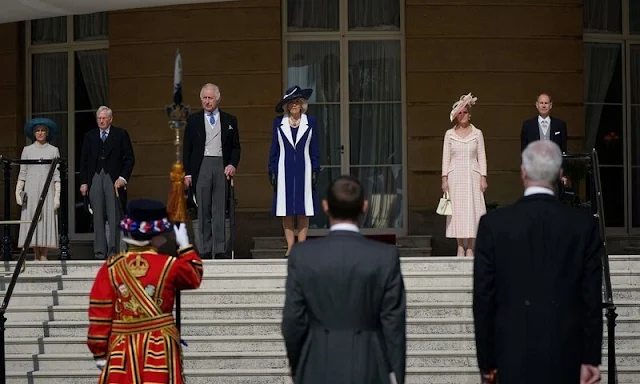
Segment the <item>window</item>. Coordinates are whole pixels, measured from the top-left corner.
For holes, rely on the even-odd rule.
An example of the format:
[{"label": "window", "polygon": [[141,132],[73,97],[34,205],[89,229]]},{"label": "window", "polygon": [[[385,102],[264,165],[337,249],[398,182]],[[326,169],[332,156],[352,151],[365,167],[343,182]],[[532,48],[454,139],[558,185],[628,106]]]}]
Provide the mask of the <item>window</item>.
[{"label": "window", "polygon": [[[318,198],[323,199],[330,181],[341,174],[349,174],[360,179],[371,207],[361,223],[363,228],[400,232],[406,225],[404,193],[406,189],[404,159],[404,124],[403,45],[401,17],[402,2],[398,0],[283,0],[285,4],[284,49],[286,53],[285,89],[294,85],[315,90],[309,101],[309,113],[317,119],[322,171],[318,184]],[[320,229],[329,227],[325,214],[317,214],[311,221],[310,228]]]},{"label": "window", "polygon": [[637,231],[640,227],[640,23],[640,2],[621,0],[584,0],[585,114],[585,149],[595,148],[599,156],[601,167],[601,179],[606,223],[607,227],[628,233]]},{"label": "window", "polygon": [[82,142],[85,132],[95,127],[95,113],[98,107],[108,103],[108,17],[106,13],[92,14],[34,20],[27,23],[27,46],[30,75],[27,79],[28,84],[27,117],[49,117],[59,125],[60,135],[52,144],[58,146],[62,156],[69,160],[69,185],[70,233],[91,233],[91,218],[82,207],[83,199],[79,192],[79,185],[76,176],[79,169],[79,161]]}]

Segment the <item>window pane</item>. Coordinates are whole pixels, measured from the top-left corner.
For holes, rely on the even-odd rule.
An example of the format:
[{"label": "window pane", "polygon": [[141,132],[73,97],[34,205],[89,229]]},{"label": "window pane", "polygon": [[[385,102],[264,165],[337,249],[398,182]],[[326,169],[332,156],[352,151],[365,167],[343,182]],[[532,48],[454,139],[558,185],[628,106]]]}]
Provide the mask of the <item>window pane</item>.
[{"label": "window pane", "polygon": [[67,73],[68,69],[67,64],[67,59],[68,55],[65,51],[64,53],[58,53],[36,54],[32,56],[32,111],[34,114],[39,113],[58,112],[62,111],[66,112],[68,107],[68,97],[67,93],[68,79]]},{"label": "window pane", "polygon": [[[593,147],[602,148],[606,136],[612,131],[618,132],[618,137],[622,139],[622,99],[623,95],[621,45],[617,44],[587,43],[584,47],[585,62],[584,66],[585,90],[585,149],[589,152]],[[620,160],[613,163],[602,163],[605,164],[622,164],[622,153],[618,153],[615,158]],[[612,142],[609,136],[608,143]],[[614,161],[612,158],[607,161]],[[602,154],[600,158],[604,160]]]},{"label": "window pane", "polygon": [[623,160],[624,146],[622,106],[612,105],[586,105],[587,125],[588,129],[595,131],[595,149],[597,150],[599,159],[601,165],[623,165]]},{"label": "window pane", "polygon": [[[73,192],[75,197],[75,209],[72,213],[75,215],[75,233],[93,233],[93,224],[91,215],[87,212],[83,205],[84,201],[84,197],[79,193],[80,185],[79,173],[81,160],[81,155],[82,145],[85,133],[97,127],[94,110],[89,112],[81,112],[75,114],[75,130],[74,134],[75,140],[75,188]],[[73,233],[74,229],[69,227],[70,233]]]},{"label": "window pane", "polygon": [[632,170],[632,181],[631,185],[632,197],[632,225],[635,229],[640,227],[640,168],[634,167]]},{"label": "window pane", "polygon": [[341,145],[340,114],[340,105],[314,104],[310,104],[307,113],[316,118],[317,126],[317,137],[319,145],[320,159],[321,166],[340,166],[342,150]]},{"label": "window pane", "polygon": [[108,14],[104,12],[90,14],[80,15],[74,15],[74,40],[79,41],[108,40]]},{"label": "window pane", "polygon": [[[640,105],[635,105],[630,107],[631,113],[631,127],[630,131],[631,135],[631,144],[632,148],[631,155],[631,164],[634,166],[640,166]],[[640,189],[636,192],[640,194]]]},{"label": "window pane", "polygon": [[632,34],[640,34],[640,1],[634,0],[630,0],[630,13],[629,11],[630,30]]},{"label": "window pane", "polygon": [[373,103],[365,104],[351,104],[349,113],[350,165],[403,164],[402,150],[402,119],[400,103],[387,104]]},{"label": "window pane", "polygon": [[631,79],[631,103],[635,105],[640,105],[640,45],[631,45],[630,48]]},{"label": "window pane", "polygon": [[288,0],[287,12],[288,20],[288,32],[303,31],[337,31],[339,28],[339,0]]},{"label": "window pane", "polygon": [[309,101],[310,103],[321,102],[340,102],[340,53],[339,42],[290,42],[288,45],[288,67],[287,78],[288,86],[298,85],[303,88],[312,88],[314,91]]},{"label": "window pane", "polygon": [[402,166],[379,167],[352,167],[350,171],[351,176],[357,178],[361,183],[365,191],[365,196],[369,203],[369,207],[366,213],[361,220],[361,226],[364,228],[400,228],[403,226],[402,209],[402,200],[404,194],[402,188]]},{"label": "window pane", "polygon": [[309,227],[312,229],[324,229],[329,228],[329,223],[327,215],[323,212],[321,203],[326,197],[326,191],[331,181],[341,175],[341,169],[338,167],[331,167],[323,166],[323,170],[319,173],[317,188],[318,210],[312,218],[311,216]]},{"label": "window pane", "polygon": [[88,50],[86,51],[77,51],[75,54],[75,61],[74,65],[75,75],[75,111],[97,110],[99,107],[108,103],[108,54],[107,50]]},{"label": "window pane", "polygon": [[606,227],[624,227],[624,218],[625,214],[624,207],[624,171],[623,167],[615,167],[609,168],[605,167],[601,167],[601,180],[602,194]]},{"label": "window pane", "polygon": [[401,97],[400,42],[392,39],[392,41],[354,41],[349,43],[349,98],[350,102],[375,101],[401,101]]},{"label": "window pane", "polygon": [[57,43],[63,43],[67,42],[67,30],[66,19],[65,15],[60,17],[32,20],[31,23],[31,43],[35,45]]},{"label": "window pane", "polygon": [[600,32],[621,33],[622,29],[622,23],[621,0],[584,0],[583,9],[583,26],[585,32]]},{"label": "window pane", "polygon": [[362,30],[397,31],[400,29],[400,0],[349,0],[348,4],[349,22],[349,29],[357,31]]}]

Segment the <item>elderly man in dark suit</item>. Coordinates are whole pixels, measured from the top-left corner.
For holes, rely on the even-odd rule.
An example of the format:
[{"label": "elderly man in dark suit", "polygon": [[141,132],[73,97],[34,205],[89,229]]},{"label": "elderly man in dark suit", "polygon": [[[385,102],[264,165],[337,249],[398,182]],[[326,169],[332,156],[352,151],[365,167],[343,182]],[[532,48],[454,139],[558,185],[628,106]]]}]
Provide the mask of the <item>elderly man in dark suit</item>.
[{"label": "elderly man in dark suit", "polygon": [[603,242],[597,221],[590,212],[562,204],[553,195],[553,185],[561,173],[562,155],[559,147],[551,141],[537,141],[528,145],[522,155],[521,175],[525,188],[524,197],[511,206],[488,213],[481,218],[478,230],[474,263],[473,309],[478,363],[484,382],[489,382],[496,371],[499,384],[527,384],[531,383],[560,384],[590,384],[600,382],[602,331],[602,315],[601,303]]},{"label": "elderly man in dark suit", "polygon": [[375,384],[404,383],[406,351],[406,300],[398,250],[395,246],[380,243],[361,236],[357,225],[360,214],[366,211],[367,205],[360,182],[348,176],[341,176],[330,184],[323,207],[329,217],[331,228],[327,237],[294,245],[289,256],[285,303],[283,312],[282,329],[293,380],[297,384],[332,383]]},{"label": "elderly man in dark suit", "polygon": [[226,251],[225,230],[225,211],[227,198],[228,180],[235,175],[240,159],[241,151],[237,121],[236,117],[221,110],[217,107],[221,97],[219,86],[208,83],[201,88],[200,95],[203,110],[190,116],[185,127],[183,157],[183,162],[186,174],[184,182],[186,187],[191,187],[195,194],[198,207],[199,231],[201,246],[199,253],[203,259],[211,259],[213,254],[218,259],[229,258]]},{"label": "elderly man in dark suit", "polygon": [[[81,152],[80,173],[80,191],[83,196],[89,196],[90,202],[93,212],[94,240],[94,254],[96,259],[102,259],[120,252],[120,233],[119,224],[126,201],[126,187],[135,163],[135,158],[131,141],[127,131],[112,125],[113,115],[111,109],[102,105],[97,111],[96,115],[98,128],[91,130],[85,134]],[[106,238],[105,217],[109,225],[109,239]]]}]

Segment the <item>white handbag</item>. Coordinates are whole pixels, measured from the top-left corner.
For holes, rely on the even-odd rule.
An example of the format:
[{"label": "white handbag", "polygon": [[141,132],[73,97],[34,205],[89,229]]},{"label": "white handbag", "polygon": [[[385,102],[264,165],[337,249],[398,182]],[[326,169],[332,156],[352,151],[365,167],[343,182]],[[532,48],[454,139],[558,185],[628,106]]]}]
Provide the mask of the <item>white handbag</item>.
[{"label": "white handbag", "polygon": [[440,200],[437,208],[436,211],[437,214],[445,216],[449,216],[452,215],[452,210],[451,203],[448,192],[445,192]]}]

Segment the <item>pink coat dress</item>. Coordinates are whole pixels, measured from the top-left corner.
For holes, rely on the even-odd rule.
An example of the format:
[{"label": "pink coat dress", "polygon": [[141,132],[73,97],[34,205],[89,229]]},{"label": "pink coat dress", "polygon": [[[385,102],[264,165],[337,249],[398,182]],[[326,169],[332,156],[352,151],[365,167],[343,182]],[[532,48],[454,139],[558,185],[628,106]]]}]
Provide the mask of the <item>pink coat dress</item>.
[{"label": "pink coat dress", "polygon": [[448,176],[449,196],[451,201],[452,215],[446,218],[446,238],[475,238],[480,217],[486,213],[486,207],[484,197],[480,187],[481,176],[487,176],[487,166],[484,140],[482,131],[471,124],[472,132],[466,137],[459,137],[454,128],[450,129],[445,133],[443,147],[442,176]]}]

